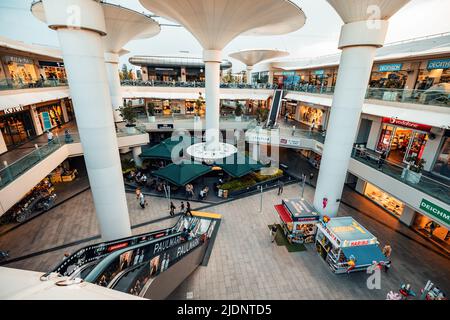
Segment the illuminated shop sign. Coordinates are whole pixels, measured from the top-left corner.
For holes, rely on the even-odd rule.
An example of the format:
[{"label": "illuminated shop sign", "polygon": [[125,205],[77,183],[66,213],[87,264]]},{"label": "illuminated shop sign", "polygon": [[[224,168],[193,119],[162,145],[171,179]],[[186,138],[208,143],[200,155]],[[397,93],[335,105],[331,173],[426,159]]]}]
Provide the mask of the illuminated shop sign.
[{"label": "illuminated shop sign", "polygon": [[386,123],[394,125],[418,130],[428,132],[430,132],[432,127],[428,125],[421,124],[408,121],[402,120],[395,118],[384,117],[383,119],[383,123]]},{"label": "illuminated shop sign", "polygon": [[8,114],[13,113],[20,112],[24,110],[23,106],[19,106],[17,107],[13,107],[2,110],[4,111],[4,114]]},{"label": "illuminated shop sign", "polygon": [[450,225],[450,212],[447,210],[425,199],[422,199],[420,206],[421,209],[440,221],[448,225]]},{"label": "illuminated shop sign", "polygon": [[24,57],[12,56],[5,56],[4,59],[5,63],[9,63],[26,64],[33,64],[33,60],[29,58]]},{"label": "illuminated shop sign", "polygon": [[324,75],[324,70],[323,69],[321,70],[315,70],[314,73],[316,75]]},{"label": "illuminated shop sign", "polygon": [[381,72],[387,72],[400,71],[402,68],[403,64],[401,63],[396,63],[392,64],[383,64],[378,66],[378,71]]},{"label": "illuminated shop sign", "polygon": [[450,68],[450,59],[435,59],[437,60],[432,60],[428,61],[428,65],[427,68],[428,70],[439,69],[446,69]]}]

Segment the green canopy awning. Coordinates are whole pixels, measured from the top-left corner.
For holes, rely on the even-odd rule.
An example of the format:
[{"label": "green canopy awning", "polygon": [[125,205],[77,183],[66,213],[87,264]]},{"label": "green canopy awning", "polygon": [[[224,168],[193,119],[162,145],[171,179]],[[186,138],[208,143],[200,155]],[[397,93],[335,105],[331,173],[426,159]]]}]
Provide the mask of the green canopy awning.
[{"label": "green canopy awning", "polygon": [[227,173],[233,177],[239,178],[248,174],[255,171],[259,170],[264,167],[264,165],[240,153],[237,153],[224,159],[218,163],[215,164],[220,167]]},{"label": "green canopy awning", "polygon": [[[177,142],[177,140],[173,141],[169,138],[154,146],[150,148],[143,148],[143,150],[140,156],[143,159],[154,159],[171,160],[172,158],[172,151],[174,147],[180,143],[181,143],[182,140],[181,136]],[[196,140],[193,136],[191,139],[191,144],[195,143]]]},{"label": "green canopy awning", "polygon": [[153,175],[166,180],[178,186],[183,186],[201,176],[211,171],[211,167],[207,166],[197,163],[182,163],[180,164],[171,164],[163,168],[153,172]]}]

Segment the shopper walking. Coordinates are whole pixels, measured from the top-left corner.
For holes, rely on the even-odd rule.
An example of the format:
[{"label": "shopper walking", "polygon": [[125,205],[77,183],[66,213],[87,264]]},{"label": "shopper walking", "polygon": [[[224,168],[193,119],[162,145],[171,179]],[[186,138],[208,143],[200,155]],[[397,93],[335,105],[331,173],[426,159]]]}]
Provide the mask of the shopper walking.
[{"label": "shopper walking", "polygon": [[391,265],[391,257],[392,249],[390,245],[391,244],[386,244],[383,248],[382,252],[385,256],[387,259],[387,263],[384,264],[384,268],[385,272],[387,272]]},{"label": "shopper walking", "polygon": [[181,201],[180,209],[180,213],[183,214],[185,213],[185,205],[183,201]]},{"label": "shopper walking", "polygon": [[174,216],[175,212],[174,214],[174,211],[176,208],[174,204],[172,203],[174,202],[170,202],[170,216]]},{"label": "shopper walking", "polygon": [[141,193],[141,189],[140,188],[136,188],[135,192],[136,194],[136,199],[140,200],[139,199]]},{"label": "shopper walking", "polygon": [[270,230],[271,240],[272,244],[275,240],[277,231],[277,226],[275,222],[271,227]]},{"label": "shopper walking", "polygon": [[189,202],[187,202],[186,205],[186,211],[185,215],[187,216],[191,215],[189,216],[193,217],[191,210],[191,206]]},{"label": "shopper walking", "polygon": [[292,130],[292,136],[296,135],[295,134],[296,127],[297,126],[293,125]]},{"label": "shopper walking", "polygon": [[283,181],[279,180],[278,181],[278,196],[282,194],[283,192],[284,185]]}]

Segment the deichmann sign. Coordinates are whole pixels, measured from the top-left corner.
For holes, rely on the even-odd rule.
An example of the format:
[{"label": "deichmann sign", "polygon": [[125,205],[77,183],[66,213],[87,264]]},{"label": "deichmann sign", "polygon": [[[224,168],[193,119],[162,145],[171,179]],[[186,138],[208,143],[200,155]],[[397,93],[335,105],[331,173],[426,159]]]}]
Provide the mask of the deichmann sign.
[{"label": "deichmann sign", "polygon": [[444,224],[450,225],[450,212],[440,207],[425,199],[422,199],[422,201],[420,205],[420,208],[425,212],[429,214],[434,217],[440,221],[446,223]]},{"label": "deichmann sign", "polygon": [[421,124],[403,120],[395,119],[397,118],[392,118],[384,117],[383,119],[383,123],[388,123],[394,125],[418,130],[428,132],[430,132],[432,127],[428,125]]},{"label": "deichmann sign", "polygon": [[450,68],[450,59],[435,59],[437,60],[432,60],[428,61],[428,65],[427,68],[428,70],[441,69],[446,69]]},{"label": "deichmann sign", "polygon": [[385,72],[400,71],[402,68],[403,64],[401,63],[397,63],[393,64],[387,64],[379,65],[378,70],[380,72]]}]

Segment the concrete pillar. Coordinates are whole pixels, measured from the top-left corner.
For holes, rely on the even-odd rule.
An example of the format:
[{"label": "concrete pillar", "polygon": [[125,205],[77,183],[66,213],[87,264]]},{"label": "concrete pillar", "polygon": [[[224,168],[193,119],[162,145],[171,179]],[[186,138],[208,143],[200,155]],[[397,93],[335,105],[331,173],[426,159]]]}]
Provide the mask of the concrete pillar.
[{"label": "concrete pillar", "polygon": [[36,134],[36,135],[40,135],[43,134],[43,128],[42,128],[38,113],[35,105],[31,105],[33,106],[30,106],[30,111],[31,119],[32,119]]},{"label": "concrete pillar", "polygon": [[144,66],[141,67],[142,79],[144,81],[148,81],[149,77],[148,79],[148,68]]},{"label": "concrete pillar", "polygon": [[366,185],[366,181],[363,180],[359,178],[358,179],[355,189],[358,193],[363,194],[364,194],[365,189]]},{"label": "concrete pillar", "polygon": [[[79,132],[98,222],[103,240],[111,240],[131,236],[131,231],[116,135],[106,72],[102,37],[105,33],[105,22],[102,8],[99,2],[90,0],[73,0],[69,1],[53,0],[42,0],[49,28],[56,29],[63,56]],[[73,7],[79,8],[74,13]]]},{"label": "concrete pillar", "polygon": [[[327,132],[314,201],[315,208],[323,215],[333,216],[337,214],[355,138],[373,62],[376,49],[383,45],[388,26],[388,22],[384,20],[378,20],[379,28],[369,28],[367,21],[361,21],[345,24],[342,28],[339,46],[342,51],[337,82],[334,94]],[[327,203],[325,208],[322,206],[326,197]]]},{"label": "concrete pillar", "polygon": [[246,71],[247,84],[252,84],[252,74],[253,66],[247,66]]},{"label": "concrete pillar", "polygon": [[108,80],[109,89],[111,96],[111,100],[113,112],[114,120],[115,122],[119,122],[123,121],[122,117],[120,116],[120,112],[118,111],[119,107],[123,106],[123,100],[121,90],[121,86],[119,74],[119,55],[115,53],[111,53],[105,52],[105,62]]},{"label": "concrete pillar", "polygon": [[268,83],[272,85],[273,83],[274,77],[274,73],[273,71],[269,71],[268,79]]},{"label": "concrete pillar", "polygon": [[414,88],[419,74],[420,66],[420,62],[416,63],[411,63],[410,73],[409,71],[408,73],[407,80],[405,85],[405,89],[409,92],[405,93],[409,96],[412,94],[408,91],[413,90]]},{"label": "concrete pillar", "polygon": [[65,123],[69,122],[69,117],[67,112],[66,103],[64,99],[61,99],[61,107],[62,111],[63,119]]},{"label": "concrete pillar", "polygon": [[0,154],[1,154],[7,151],[7,148],[6,143],[4,139],[3,135],[0,130]]},{"label": "concrete pillar", "polygon": [[403,210],[403,212],[399,219],[400,221],[409,227],[410,226],[413,224],[416,214],[416,211],[413,209],[407,206],[405,206]]},{"label": "concrete pillar", "polygon": [[372,124],[369,135],[366,147],[369,149],[374,150],[376,149],[376,146],[378,142],[380,130],[382,125],[381,118],[379,118],[375,120],[372,120]]},{"label": "concrete pillar", "polygon": [[203,59],[205,63],[205,87],[206,109],[206,150],[211,151],[218,150],[220,139],[219,123],[220,115],[220,74],[221,52],[220,50],[204,50],[203,55]]},{"label": "concrete pillar", "polygon": [[132,148],[133,159],[137,168],[141,168],[142,166],[142,159],[138,156],[142,153],[142,149],[141,146],[137,146]]}]

